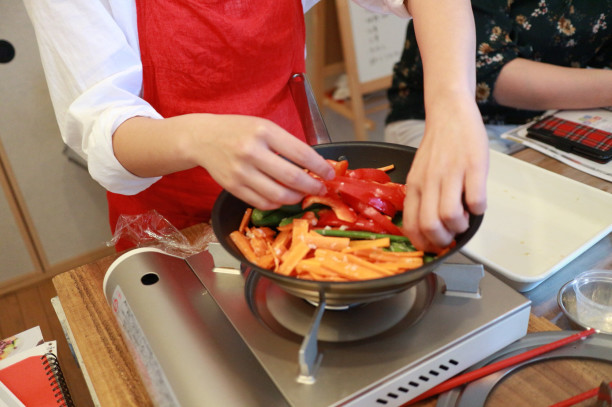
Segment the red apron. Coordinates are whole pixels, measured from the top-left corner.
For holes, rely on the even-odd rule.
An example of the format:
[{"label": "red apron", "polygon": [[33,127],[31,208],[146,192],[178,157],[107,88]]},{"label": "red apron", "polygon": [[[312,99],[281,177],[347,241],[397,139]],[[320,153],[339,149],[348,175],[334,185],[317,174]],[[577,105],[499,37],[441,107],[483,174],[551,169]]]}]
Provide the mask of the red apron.
[{"label": "red apron", "polygon": [[[242,114],[267,118],[303,140],[304,136],[288,84],[292,73],[304,71],[305,30],[301,0],[266,1],[204,0],[136,0],[139,38],[143,73],[143,96],[164,118],[190,113]],[[165,176],[146,190],[131,196],[107,192],[111,230],[113,235],[119,215],[136,215],[155,209],[179,229],[209,220],[214,201],[222,189],[203,168],[199,167]],[[116,244],[117,251],[129,248],[133,244],[123,239]]]}]

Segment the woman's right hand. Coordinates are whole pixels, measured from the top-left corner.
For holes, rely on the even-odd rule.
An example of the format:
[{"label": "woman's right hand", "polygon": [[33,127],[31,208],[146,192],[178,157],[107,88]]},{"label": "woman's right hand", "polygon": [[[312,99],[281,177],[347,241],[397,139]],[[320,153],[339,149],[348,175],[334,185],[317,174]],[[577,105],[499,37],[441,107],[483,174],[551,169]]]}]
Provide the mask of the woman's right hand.
[{"label": "woman's right hand", "polygon": [[204,167],[221,186],[232,194],[257,208],[265,210],[299,202],[306,194],[323,194],[325,189],[322,183],[307,173],[306,169],[324,179],[334,178],[333,168],[313,149],[271,121],[257,117],[236,115],[189,114],[161,120],[137,117],[124,122],[115,133],[113,143],[115,154],[124,167],[136,175],[143,177],[159,176],[198,166]]}]

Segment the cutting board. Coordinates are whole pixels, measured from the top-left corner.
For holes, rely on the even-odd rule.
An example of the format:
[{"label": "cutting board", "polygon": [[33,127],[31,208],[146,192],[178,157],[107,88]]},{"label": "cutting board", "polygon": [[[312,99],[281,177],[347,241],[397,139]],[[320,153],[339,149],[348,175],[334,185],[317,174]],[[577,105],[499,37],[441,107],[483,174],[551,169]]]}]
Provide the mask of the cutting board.
[{"label": "cutting board", "polygon": [[[487,400],[486,407],[545,407],[599,386],[603,380],[612,381],[612,364],[596,361],[572,359],[544,361],[527,366],[510,375],[495,387]],[[537,317],[531,314],[528,328],[528,332],[537,332],[559,330],[557,326],[543,318]],[[412,405],[419,407],[436,407],[436,399],[435,398]],[[594,405],[594,399],[575,405],[585,407]]]}]

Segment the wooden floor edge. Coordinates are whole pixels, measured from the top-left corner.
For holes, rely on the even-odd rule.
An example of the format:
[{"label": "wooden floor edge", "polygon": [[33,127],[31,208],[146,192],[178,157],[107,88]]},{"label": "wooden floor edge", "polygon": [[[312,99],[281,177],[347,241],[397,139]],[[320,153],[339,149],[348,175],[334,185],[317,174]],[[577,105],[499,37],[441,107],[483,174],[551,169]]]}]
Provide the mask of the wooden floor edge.
[{"label": "wooden floor edge", "polygon": [[46,270],[42,272],[32,272],[1,282],[0,283],[0,296],[6,295],[29,286],[38,284],[44,281],[52,278],[62,273],[70,270],[76,267],[93,262],[107,256],[115,253],[115,249],[111,247],[103,247],[64,261],[52,265]]}]

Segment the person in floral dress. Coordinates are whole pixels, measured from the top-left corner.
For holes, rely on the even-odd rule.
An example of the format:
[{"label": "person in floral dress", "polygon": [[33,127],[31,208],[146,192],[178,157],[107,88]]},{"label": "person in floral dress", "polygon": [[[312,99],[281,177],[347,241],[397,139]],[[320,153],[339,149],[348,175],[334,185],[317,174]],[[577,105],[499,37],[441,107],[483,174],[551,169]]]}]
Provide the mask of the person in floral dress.
[{"label": "person in floral dress", "polygon": [[[477,77],[476,100],[489,134],[491,148],[510,153],[516,145],[498,136],[516,125],[527,123],[550,109],[569,109],[592,108],[612,105],[612,46],[612,0],[592,0],[576,2],[569,0],[541,0],[537,1],[503,0],[472,0],[476,29],[476,57]],[[407,31],[405,49],[393,72],[393,82],[388,94],[392,109],[387,118],[385,137],[387,141],[418,146],[425,127],[425,103],[423,95],[423,68],[414,28],[410,22]]]}]

